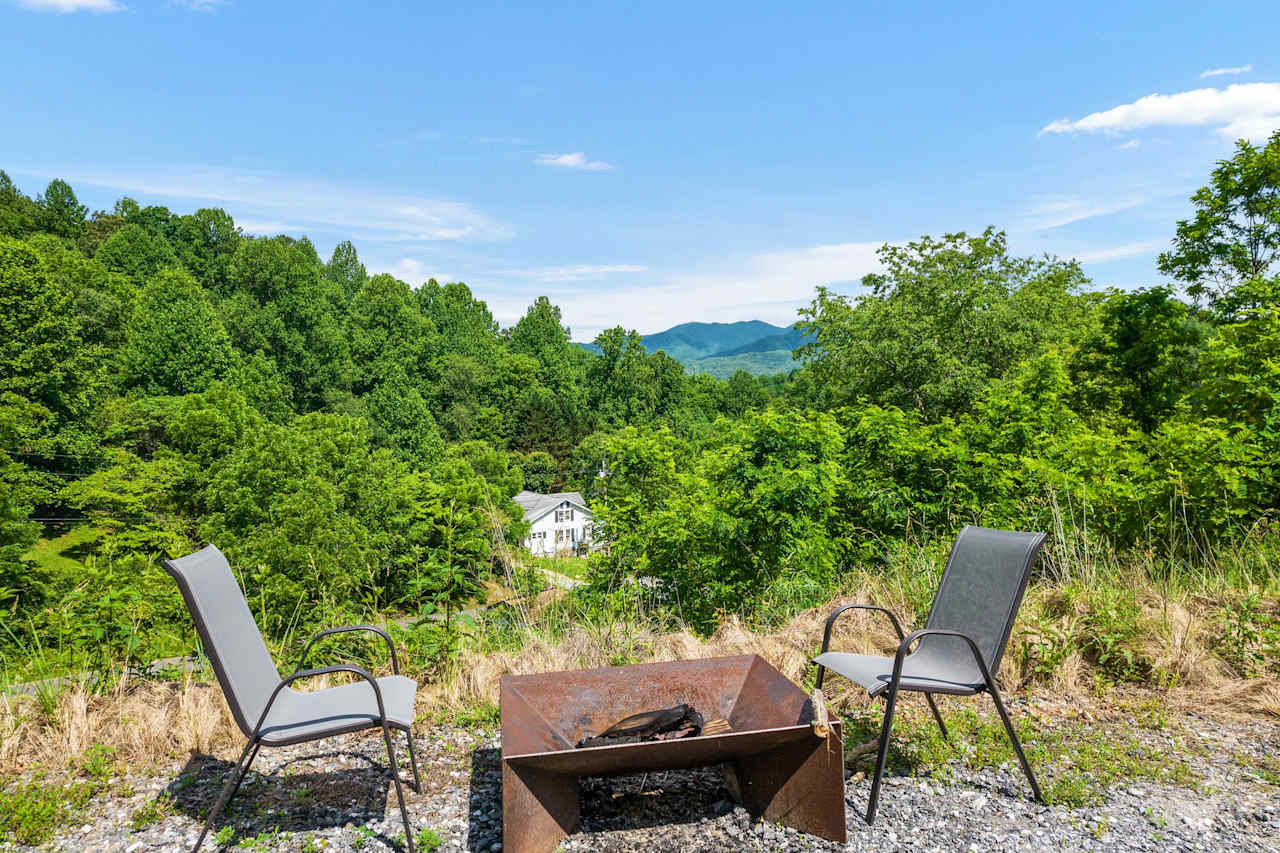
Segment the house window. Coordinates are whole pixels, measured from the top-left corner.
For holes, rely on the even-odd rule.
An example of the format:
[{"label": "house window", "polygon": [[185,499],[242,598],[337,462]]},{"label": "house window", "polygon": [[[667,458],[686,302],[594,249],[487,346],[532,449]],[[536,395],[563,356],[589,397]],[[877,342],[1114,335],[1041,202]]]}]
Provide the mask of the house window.
[{"label": "house window", "polygon": [[555,515],[555,521],[557,522],[572,521],[574,517],[573,513],[573,509],[566,504],[556,510]]}]

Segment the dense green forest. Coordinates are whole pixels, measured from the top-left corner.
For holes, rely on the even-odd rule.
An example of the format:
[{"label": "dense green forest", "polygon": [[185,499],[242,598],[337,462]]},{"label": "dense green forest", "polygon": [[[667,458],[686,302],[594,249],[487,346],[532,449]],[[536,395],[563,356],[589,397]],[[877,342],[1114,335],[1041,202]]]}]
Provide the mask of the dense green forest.
[{"label": "dense green forest", "polygon": [[621,596],[642,588],[658,609],[705,628],[726,612],[750,613],[764,598],[812,602],[847,566],[872,560],[890,539],[949,539],[963,523],[1055,530],[1122,548],[1194,554],[1219,542],[1268,530],[1280,498],[1280,132],[1263,147],[1242,142],[1194,196],[1189,217],[1171,225],[1171,242],[1158,267],[1175,284],[1122,292],[1088,280],[1075,261],[1010,255],[1003,233],[953,234],[882,248],[883,273],[867,277],[856,298],[821,288],[799,318],[802,367],[781,378],[691,376],[681,363],[620,326],[600,334],[593,353],[573,344],[558,308],[542,297],[505,330],[464,283],[409,283],[365,272],[351,243],[340,243],[326,262],[307,239],[249,237],[217,208],[182,214],[122,198],[111,211],[89,212],[58,179],[32,199],[0,175],[0,657],[13,676],[36,654],[65,668],[138,662],[189,649],[190,623],[159,561],[214,541],[232,558],[263,630],[282,643],[311,625],[392,613],[420,614],[470,599],[525,529],[512,497],[520,488],[583,490],[610,548],[592,558],[590,596]]}]

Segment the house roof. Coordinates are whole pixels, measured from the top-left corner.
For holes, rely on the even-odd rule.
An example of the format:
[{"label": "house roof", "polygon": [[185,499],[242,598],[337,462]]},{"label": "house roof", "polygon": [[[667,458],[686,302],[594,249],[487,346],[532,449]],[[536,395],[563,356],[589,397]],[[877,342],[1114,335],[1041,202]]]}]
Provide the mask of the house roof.
[{"label": "house roof", "polygon": [[526,520],[533,523],[566,501],[589,513],[581,494],[575,491],[544,494],[525,490],[514,496],[513,500],[523,508]]}]

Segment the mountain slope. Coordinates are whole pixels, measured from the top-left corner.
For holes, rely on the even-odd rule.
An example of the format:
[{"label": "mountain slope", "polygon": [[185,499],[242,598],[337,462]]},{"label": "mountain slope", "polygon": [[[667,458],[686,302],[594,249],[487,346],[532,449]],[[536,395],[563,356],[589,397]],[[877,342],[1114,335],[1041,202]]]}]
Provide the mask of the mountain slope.
[{"label": "mountain slope", "polygon": [[707,357],[722,354],[726,351],[750,346],[753,342],[785,332],[783,328],[759,320],[728,323],[707,323],[695,322],[682,324],[662,332],[644,336],[644,344],[648,352],[663,350],[672,357],[681,360]]},{"label": "mountain slope", "polygon": [[[726,378],[739,369],[762,375],[786,372],[798,365],[791,359],[791,351],[808,341],[797,329],[778,326],[762,321],[754,320],[728,323],[702,322],[684,323],[664,331],[642,336],[642,342],[647,352],[652,353],[660,350],[684,364],[690,373],[708,373],[719,378]],[[599,353],[599,348],[593,344],[581,343],[582,348]]]}]

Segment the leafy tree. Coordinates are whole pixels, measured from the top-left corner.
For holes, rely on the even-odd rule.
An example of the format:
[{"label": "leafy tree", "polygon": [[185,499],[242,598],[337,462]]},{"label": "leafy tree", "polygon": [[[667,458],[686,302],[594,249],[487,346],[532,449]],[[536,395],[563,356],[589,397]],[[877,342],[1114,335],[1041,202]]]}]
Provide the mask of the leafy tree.
[{"label": "leafy tree", "polygon": [[41,524],[28,520],[34,505],[47,499],[49,495],[25,464],[20,461],[38,431],[38,423],[48,416],[48,412],[11,392],[4,392],[0,397],[0,610],[8,610],[11,616],[21,608],[36,607],[45,596],[47,577],[23,555],[37,540],[41,531]]},{"label": "leafy tree", "polygon": [[387,274],[381,274],[368,279],[351,301],[348,319],[350,347],[356,378],[353,390],[361,394],[383,378],[398,372],[406,378],[423,376],[437,348],[436,334],[430,318],[419,311],[412,292],[407,284]]},{"label": "leafy tree", "polygon": [[541,451],[535,451],[524,455],[520,458],[518,464],[523,476],[525,489],[541,493],[553,492],[558,474],[558,468],[555,458],[548,453]]},{"label": "leafy tree", "polygon": [[225,286],[231,261],[242,238],[231,216],[219,208],[203,208],[190,215],[178,217],[169,230],[169,239],[182,263],[203,285],[216,291]]},{"label": "leafy tree", "polygon": [[122,226],[103,242],[93,257],[112,271],[123,273],[139,285],[165,267],[177,263],[177,257],[173,249],[163,237],[153,236],[140,225],[130,223]]},{"label": "leafy tree", "polygon": [[8,174],[0,169],[0,236],[22,237],[38,228],[40,211],[37,204],[16,188]]},{"label": "leafy tree", "polygon": [[861,399],[918,410],[931,419],[967,411],[987,383],[1044,346],[1065,340],[1067,331],[1086,307],[1074,295],[1086,281],[1076,262],[1015,258],[1008,254],[1005,234],[988,228],[979,236],[949,234],[939,240],[928,237],[902,246],[885,245],[878,254],[887,271],[863,277],[863,285],[871,291],[853,302],[821,286],[813,303],[801,311],[802,325],[815,339],[798,350],[807,359],[820,404],[831,408]]},{"label": "leafy tree", "polygon": [[150,394],[180,394],[202,391],[214,380],[223,376],[233,364],[233,353],[229,338],[207,294],[189,273],[180,268],[169,268],[154,275],[143,289],[128,325],[127,340],[122,359],[126,384]]},{"label": "leafy tree", "polygon": [[376,446],[386,447],[417,470],[426,470],[439,461],[444,453],[444,444],[438,427],[427,402],[401,369],[396,369],[374,388],[365,398],[374,432],[373,437]]},{"label": "leafy tree", "polygon": [[475,298],[468,287],[462,283],[439,284],[432,278],[415,292],[422,311],[430,318],[441,336],[444,354],[459,354],[474,357],[487,357],[499,345],[498,324],[484,302]]},{"label": "leafy tree", "polygon": [[40,257],[30,244],[10,238],[0,238],[0,392],[13,391],[44,407],[63,420],[77,419],[87,414],[97,389],[98,354],[83,342],[81,323],[74,309],[73,295],[69,288],[51,276]]},{"label": "leafy tree", "polygon": [[349,389],[353,371],[348,342],[343,331],[342,315],[343,299],[338,286],[324,277],[311,245],[283,238],[241,240],[230,265],[226,293],[220,307],[225,324],[234,344],[244,353],[261,352],[272,359],[293,388],[295,404],[304,412],[323,406],[327,393]]},{"label": "leafy tree", "polygon": [[363,288],[368,277],[365,267],[359,260],[356,249],[350,241],[343,241],[337,244],[325,269],[326,276],[339,285],[348,301]]},{"label": "leafy tree", "polygon": [[533,357],[538,365],[538,377],[541,384],[555,391],[564,391],[573,382],[570,334],[568,327],[562,325],[560,307],[551,304],[547,297],[539,296],[510,332],[510,342],[512,350]]},{"label": "leafy tree", "polygon": [[740,369],[734,373],[727,382],[723,392],[723,410],[728,414],[740,416],[753,409],[763,408],[768,402],[768,395],[756,377]]},{"label": "leafy tree", "polygon": [[1258,147],[1245,140],[1238,140],[1234,157],[1220,162],[1211,174],[1209,185],[1199,188],[1191,198],[1196,210],[1194,218],[1178,221],[1172,250],[1161,254],[1157,263],[1160,271],[1187,284],[1187,293],[1198,300],[1206,297],[1225,318],[1240,311],[1276,300],[1280,290],[1274,282],[1259,292],[1258,288],[1273,267],[1280,252],[1280,130],[1276,131],[1264,146]]},{"label": "leafy tree", "polygon": [[56,179],[49,183],[44,193],[37,198],[37,203],[40,209],[37,214],[39,227],[43,230],[61,237],[73,240],[79,237],[84,228],[88,211],[86,206],[80,204],[72,188],[64,180]]},{"label": "leafy tree", "polygon": [[635,330],[627,331],[618,326],[601,332],[593,342],[602,350],[589,364],[585,381],[586,403],[601,427],[608,428],[646,422],[653,418],[659,391],[640,336]]},{"label": "leafy tree", "polygon": [[1099,411],[1117,408],[1149,432],[1172,412],[1176,403],[1192,390],[1197,374],[1197,358],[1210,334],[1210,326],[1194,318],[1184,304],[1175,299],[1168,288],[1159,287],[1112,294],[1099,308],[1099,324],[1082,343],[1075,359],[1075,376],[1084,410]]}]

